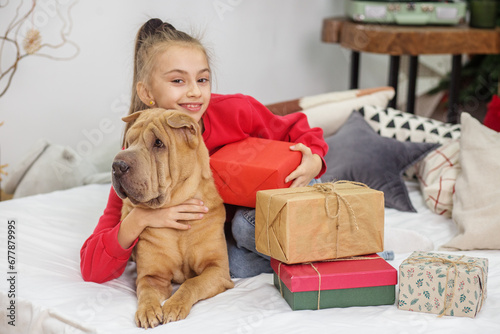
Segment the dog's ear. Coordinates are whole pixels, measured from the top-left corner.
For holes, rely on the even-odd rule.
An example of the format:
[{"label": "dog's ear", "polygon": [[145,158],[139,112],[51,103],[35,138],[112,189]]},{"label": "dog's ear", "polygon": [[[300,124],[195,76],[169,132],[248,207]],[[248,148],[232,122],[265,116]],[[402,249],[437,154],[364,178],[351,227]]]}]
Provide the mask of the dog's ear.
[{"label": "dog's ear", "polygon": [[176,129],[180,129],[183,133],[186,141],[190,147],[195,148],[198,144],[198,130],[199,128],[193,118],[188,115],[181,113],[175,113],[168,115],[166,120],[168,125],[172,128]]},{"label": "dog's ear", "polygon": [[127,123],[133,122],[134,121],[141,115],[143,111],[138,111],[122,118],[123,121]]}]

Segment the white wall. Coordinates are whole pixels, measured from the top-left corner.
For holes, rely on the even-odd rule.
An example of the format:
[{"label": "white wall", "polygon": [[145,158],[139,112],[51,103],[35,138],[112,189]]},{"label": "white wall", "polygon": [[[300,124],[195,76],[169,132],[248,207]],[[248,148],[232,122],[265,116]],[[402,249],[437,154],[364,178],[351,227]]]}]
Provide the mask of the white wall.
[{"label": "white wall", "polygon": [[[0,129],[1,163],[16,164],[39,138],[45,138],[56,144],[67,145],[83,155],[99,148],[103,142],[121,137],[123,126],[120,118],[127,113],[131,82],[133,47],[136,32],[142,23],[154,16],[170,22],[178,29],[197,34],[202,32],[204,44],[214,53],[213,66],[216,80],[214,91],[220,93],[234,93],[239,92],[253,96],[265,104],[308,95],[347,89],[348,83],[349,52],[336,45],[322,43],[320,37],[323,18],[344,15],[344,1],[321,0],[198,0],[152,1],[87,0],[78,2],[71,11],[73,29],[69,38],[79,46],[80,52],[74,60],[56,61],[41,57],[31,56],[21,60],[8,92],[0,99],[0,122],[6,122]],[[57,41],[61,23],[54,11],[54,0],[39,0],[37,14],[32,18],[40,27],[43,39]],[[362,75],[361,86],[367,87],[386,84],[386,60],[378,56],[369,56],[362,59],[362,70],[371,72]],[[3,34],[15,11],[14,3],[5,8],[0,8],[0,34]],[[14,53],[4,51],[0,63],[3,70],[12,59]],[[60,56],[71,55],[74,49],[69,46],[51,53]],[[72,0],[59,0],[65,12]],[[101,122],[111,122],[100,131]]]}]

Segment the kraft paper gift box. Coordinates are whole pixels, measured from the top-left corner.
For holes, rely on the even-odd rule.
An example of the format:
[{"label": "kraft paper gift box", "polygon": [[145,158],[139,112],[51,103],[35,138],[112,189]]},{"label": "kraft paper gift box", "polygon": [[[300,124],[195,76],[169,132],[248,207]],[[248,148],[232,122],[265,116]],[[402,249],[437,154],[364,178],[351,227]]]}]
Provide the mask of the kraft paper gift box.
[{"label": "kraft paper gift box", "polygon": [[418,251],[413,253],[401,263],[399,270],[399,292],[398,309],[405,310],[432,313],[443,315],[470,317],[474,318],[480,310],[486,298],[487,288],[488,259],[472,257]]},{"label": "kraft paper gift box", "polygon": [[274,271],[274,284],[284,298],[293,310],[318,309],[341,307],[387,305],[392,305],[395,301],[395,286],[397,282],[397,270],[378,255],[374,254],[351,259],[316,262],[305,264],[288,265],[271,258],[271,265]]},{"label": "kraft paper gift box", "polygon": [[210,157],[210,163],[216,186],[225,203],[255,208],[256,192],[261,190],[290,187],[291,182],[285,183],[285,178],[299,166],[303,155],[299,152],[289,150],[293,143],[250,137],[244,140],[224,146]]},{"label": "kraft paper gift box", "polygon": [[255,221],[256,250],[287,264],[310,262],[375,253],[383,251],[384,229],[384,197],[382,192],[371,189],[362,184],[345,181],[338,181],[334,183],[324,183],[306,187],[260,191],[257,194],[257,203]]}]

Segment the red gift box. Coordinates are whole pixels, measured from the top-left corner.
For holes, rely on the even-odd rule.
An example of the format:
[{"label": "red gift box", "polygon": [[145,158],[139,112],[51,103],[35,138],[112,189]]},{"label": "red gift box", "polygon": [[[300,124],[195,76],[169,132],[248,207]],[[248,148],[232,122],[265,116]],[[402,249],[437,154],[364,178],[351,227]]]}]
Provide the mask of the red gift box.
[{"label": "red gift box", "polygon": [[289,187],[291,182],[285,183],[285,178],[299,166],[303,155],[299,152],[289,150],[293,143],[250,137],[241,141],[224,146],[210,157],[210,163],[216,186],[225,203],[254,208],[256,203],[256,191]]},{"label": "red gift box", "polygon": [[381,305],[394,304],[395,300],[395,286],[397,282],[397,270],[376,254],[370,255],[329,261],[287,265],[271,257],[271,266],[275,273],[275,284],[285,299],[294,310],[357,306]]}]

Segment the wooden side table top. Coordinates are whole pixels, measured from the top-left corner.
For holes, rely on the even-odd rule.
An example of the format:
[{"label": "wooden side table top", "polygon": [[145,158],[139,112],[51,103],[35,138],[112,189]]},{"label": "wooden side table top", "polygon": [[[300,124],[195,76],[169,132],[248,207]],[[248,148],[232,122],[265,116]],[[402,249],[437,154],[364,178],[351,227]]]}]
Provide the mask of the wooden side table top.
[{"label": "wooden side table top", "polygon": [[322,42],[337,43],[344,47],[354,51],[367,52],[395,55],[447,54],[495,54],[500,53],[500,27],[493,29],[484,29],[472,28],[466,25],[450,26],[406,26],[359,23],[353,22],[344,17],[324,18],[322,33]]}]

